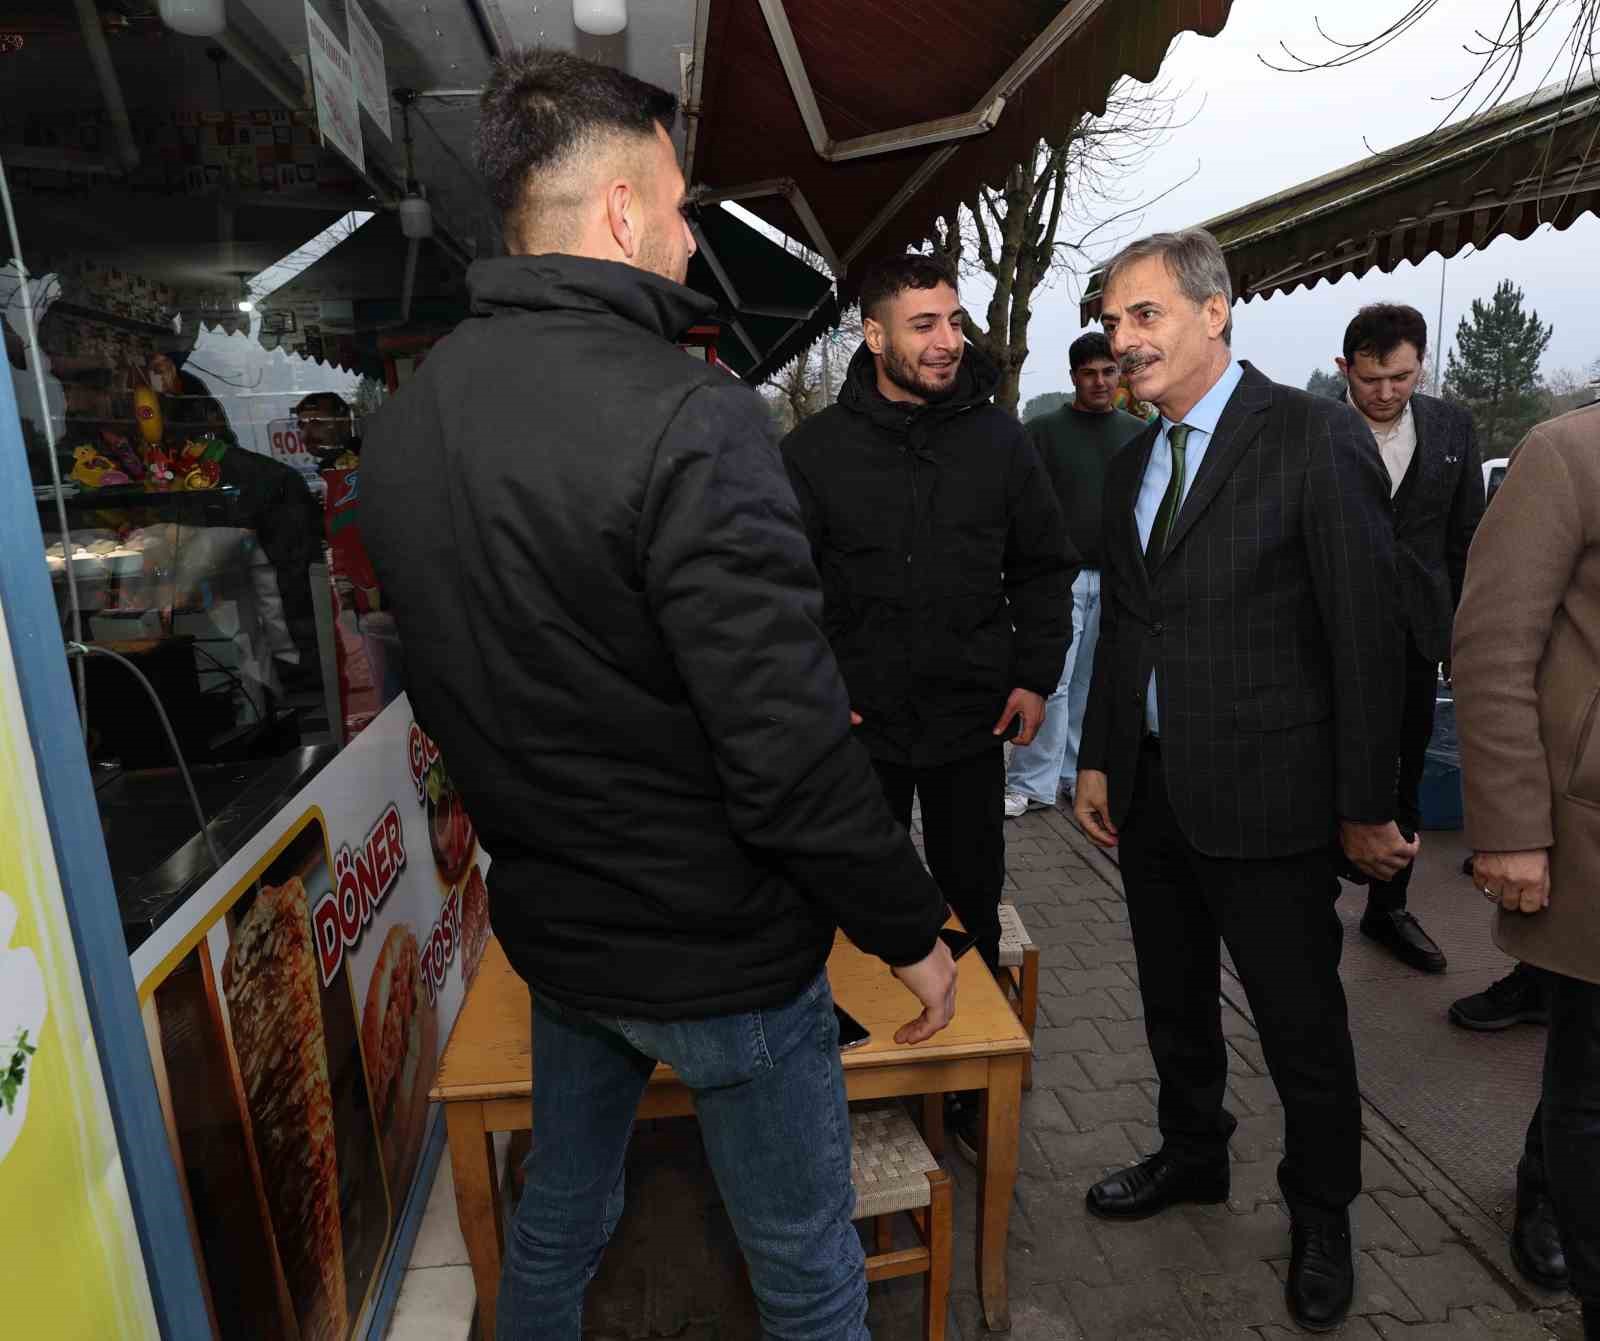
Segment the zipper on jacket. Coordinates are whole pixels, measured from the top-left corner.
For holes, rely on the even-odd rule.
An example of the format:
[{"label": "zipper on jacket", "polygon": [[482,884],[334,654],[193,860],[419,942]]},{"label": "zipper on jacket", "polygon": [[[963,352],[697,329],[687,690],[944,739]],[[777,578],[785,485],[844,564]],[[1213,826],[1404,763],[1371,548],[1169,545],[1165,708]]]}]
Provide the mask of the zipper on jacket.
[{"label": "zipper on jacket", "polygon": [[[911,506],[910,525],[905,564],[905,576],[908,654],[906,683],[913,706],[913,716],[917,716],[916,669],[920,662],[920,648],[921,612],[915,581],[914,555],[920,528],[920,500],[915,473],[916,457],[908,441],[901,447],[907,467]],[[920,765],[916,741],[913,741],[909,752],[912,766]]]},{"label": "zipper on jacket", "polygon": [[911,524],[905,561],[908,566],[912,565],[920,518],[919,514],[920,502],[915,473],[915,457],[908,444],[901,448],[908,469],[908,473],[911,508],[910,516]]}]

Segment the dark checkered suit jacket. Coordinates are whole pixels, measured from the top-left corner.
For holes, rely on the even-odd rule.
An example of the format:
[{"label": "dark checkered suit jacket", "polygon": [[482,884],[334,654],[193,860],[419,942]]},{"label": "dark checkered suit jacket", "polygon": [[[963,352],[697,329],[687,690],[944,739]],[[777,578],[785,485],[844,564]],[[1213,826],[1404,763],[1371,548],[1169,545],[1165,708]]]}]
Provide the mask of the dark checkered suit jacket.
[{"label": "dark checkered suit jacket", "polygon": [[1154,425],[1120,452],[1109,467],[1104,504],[1105,548],[1100,635],[1078,766],[1109,774],[1111,819],[1120,826],[1127,817],[1145,724],[1145,690],[1153,666],[1157,679],[1162,759],[1177,822],[1196,849],[1219,858],[1267,858],[1307,852],[1334,839],[1339,818],[1384,823],[1393,817],[1402,672],[1389,482],[1370,431],[1348,405],[1274,384],[1247,363],[1169,536],[1165,558],[1147,574],[1134,517],[1135,498],[1157,433]]},{"label": "dark checkered suit jacket", "polygon": [[1403,621],[1421,653],[1432,661],[1443,661],[1449,657],[1454,612],[1461,596],[1468,549],[1485,506],[1482,470],[1471,414],[1463,408],[1419,393],[1410,398],[1418,449],[1408,479],[1394,503],[1397,572]]}]

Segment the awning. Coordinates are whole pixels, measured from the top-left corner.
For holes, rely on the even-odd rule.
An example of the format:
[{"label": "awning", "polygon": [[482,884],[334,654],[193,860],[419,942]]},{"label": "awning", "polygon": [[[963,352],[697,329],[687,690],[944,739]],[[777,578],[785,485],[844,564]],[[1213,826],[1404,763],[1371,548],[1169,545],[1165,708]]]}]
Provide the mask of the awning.
[{"label": "awning", "polygon": [[708,200],[733,199],[823,256],[850,298],[864,263],[928,238],[935,219],[975,196],[979,183],[999,185],[1014,164],[1030,156],[1038,140],[1064,132],[1085,113],[1103,111],[1108,90],[1122,75],[1153,79],[1174,37],[1186,28],[1214,36],[1227,19],[1231,0],[1072,0],[928,0],[913,7],[894,0],[712,0],[701,7],[689,101],[694,112],[685,153],[690,179]]},{"label": "awning", "polygon": [[716,350],[720,359],[747,381],[760,382],[792,359],[822,331],[837,321],[838,307],[832,280],[718,205],[701,209],[693,223],[699,249],[691,262],[688,284],[718,301],[717,321],[724,330]]},{"label": "awning", "polygon": [[[1389,274],[1404,260],[1416,264],[1435,252],[1449,258],[1469,244],[1481,248],[1502,234],[1524,239],[1544,222],[1565,230],[1577,217],[1600,208],[1600,84],[1590,80],[1572,90],[1559,84],[1205,222],[1225,252],[1236,298],[1268,297],[1374,269]],[[1080,306],[1085,323],[1100,314],[1101,275],[1093,276]]]},{"label": "awning", "polygon": [[[937,217],[974,198],[981,182],[995,185],[1044,138],[1061,134],[1087,112],[1103,111],[1110,87],[1124,74],[1152,80],[1179,31],[1219,32],[1232,0],[927,0],[915,7],[898,0],[652,0],[631,4],[625,32],[601,39],[576,31],[570,3],[530,4],[525,0],[447,0],[423,8],[405,0],[373,0],[364,7],[383,44],[388,86],[414,91],[415,166],[435,215],[435,239],[460,257],[494,254],[496,235],[471,161],[479,92],[494,54],[535,43],[575,51],[684,93],[683,143],[687,175],[705,204],[734,199],[819,255],[848,300],[867,260],[923,242]],[[835,308],[787,301],[783,284],[734,262],[712,280],[738,324],[717,348],[734,363],[749,355],[751,380],[768,376],[835,318]],[[229,7],[228,68],[246,70],[283,106],[303,111],[302,78],[289,57],[306,45],[305,6],[274,0],[235,0]],[[363,114],[366,172],[355,193],[393,208],[406,180],[401,103],[395,102],[387,134]],[[343,32],[342,4],[313,0],[326,22]],[[809,308],[802,323],[752,310]],[[184,51],[204,67],[203,44],[190,42]],[[760,270],[772,260],[767,250],[752,245]]]}]

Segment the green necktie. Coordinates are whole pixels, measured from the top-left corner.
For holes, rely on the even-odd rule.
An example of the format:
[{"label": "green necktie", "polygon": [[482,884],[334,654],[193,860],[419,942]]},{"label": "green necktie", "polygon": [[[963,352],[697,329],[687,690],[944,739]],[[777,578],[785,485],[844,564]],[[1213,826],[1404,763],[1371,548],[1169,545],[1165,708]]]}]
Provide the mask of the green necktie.
[{"label": "green necktie", "polygon": [[1167,433],[1171,460],[1171,476],[1152,526],[1145,553],[1147,568],[1154,568],[1163,557],[1170,532],[1183,498],[1186,469],[1186,443],[1192,427],[1181,423],[1172,426]]}]

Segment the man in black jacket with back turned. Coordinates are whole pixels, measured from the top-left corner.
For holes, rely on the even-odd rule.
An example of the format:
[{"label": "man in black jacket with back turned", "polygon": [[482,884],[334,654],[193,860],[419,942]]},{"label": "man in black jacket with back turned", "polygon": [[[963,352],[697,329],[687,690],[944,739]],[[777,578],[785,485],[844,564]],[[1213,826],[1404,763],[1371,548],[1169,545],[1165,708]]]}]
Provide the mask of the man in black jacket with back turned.
[{"label": "man in black jacket with back turned", "polygon": [[784,442],[783,451],[822,578],[825,628],[844,674],[859,735],[871,753],[895,813],[909,827],[914,793],[921,799],[926,856],[934,876],[992,968],[998,962],[998,904],[1005,874],[1003,737],[1031,742],[1059,679],[1070,634],[1070,588],[1075,574],[1052,484],[1016,418],[990,403],[1000,379],[991,361],[967,342],[954,276],[934,257],[907,254],[877,264],[861,282],[864,343],[854,357],[837,403],[801,424]]},{"label": "man in black jacket with back turned", "polygon": [[693,245],[669,130],[676,100],[658,88],[563,53],[530,51],[500,61],[483,96],[479,155],[512,255],[471,267],[472,314],[370,427],[363,456],[362,528],[401,635],[413,708],[449,763],[490,853],[491,920],[511,962],[533,987],[533,1152],[506,1252],[496,1337],[578,1341],[583,1291],[621,1209],[623,1157],[639,1099],[658,1059],[669,1063],[694,1093],[708,1154],[750,1270],[767,1336],[866,1339],[863,1257],[851,1220],[850,1128],[825,964],[839,924],[860,948],[887,960],[925,1008],[896,1038],[918,1042],[943,1028],[954,1008],[955,966],[937,934],[946,906],[884,802],[867,754],[851,735],[848,697],[821,629],[822,602],[798,511],[758,396],[673,344],[714,306],[682,284]]}]

